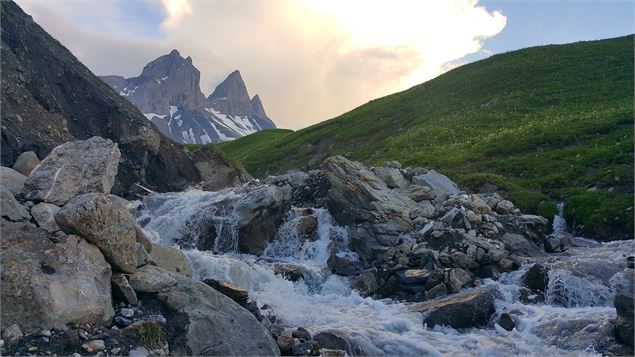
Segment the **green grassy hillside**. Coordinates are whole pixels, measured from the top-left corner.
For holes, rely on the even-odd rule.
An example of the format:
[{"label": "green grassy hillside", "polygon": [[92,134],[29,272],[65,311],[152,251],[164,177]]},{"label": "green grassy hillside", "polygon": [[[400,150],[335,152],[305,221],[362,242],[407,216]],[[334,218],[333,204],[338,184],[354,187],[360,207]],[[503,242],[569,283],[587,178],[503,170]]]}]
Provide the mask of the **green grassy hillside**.
[{"label": "green grassy hillside", "polygon": [[614,39],[530,48],[494,56],[481,61],[462,66],[418,86],[370,102],[338,117],[296,132],[273,136],[274,140],[268,141],[262,133],[219,145],[220,149],[243,164],[255,177],[297,168],[304,169],[318,166],[325,157],[338,154],[369,164],[377,164],[390,160],[400,160],[404,165],[434,168],[447,174],[465,187],[476,189],[485,182],[497,184],[524,210],[552,216],[554,200],[566,200],[566,218],[586,227],[585,231],[600,237],[633,233],[633,35]]}]

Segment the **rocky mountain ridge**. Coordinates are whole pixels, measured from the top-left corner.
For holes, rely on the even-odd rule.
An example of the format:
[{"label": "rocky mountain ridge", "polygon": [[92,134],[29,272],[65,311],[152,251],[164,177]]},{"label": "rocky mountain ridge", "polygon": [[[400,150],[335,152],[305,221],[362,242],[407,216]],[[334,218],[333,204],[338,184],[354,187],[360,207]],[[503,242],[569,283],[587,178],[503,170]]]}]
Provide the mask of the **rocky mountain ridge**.
[{"label": "rocky mountain ridge", "polygon": [[147,119],[156,125],[163,134],[180,143],[191,144],[204,144],[230,140],[265,129],[275,128],[275,124],[266,114],[259,95],[250,98],[245,84],[239,71],[234,71],[216,87],[212,94],[205,98],[200,89],[200,71],[193,65],[191,57],[183,58],[177,50],[173,51],[152,61],[145,66],[140,76],[126,79],[120,76],[101,76],[104,81],[143,112]]}]

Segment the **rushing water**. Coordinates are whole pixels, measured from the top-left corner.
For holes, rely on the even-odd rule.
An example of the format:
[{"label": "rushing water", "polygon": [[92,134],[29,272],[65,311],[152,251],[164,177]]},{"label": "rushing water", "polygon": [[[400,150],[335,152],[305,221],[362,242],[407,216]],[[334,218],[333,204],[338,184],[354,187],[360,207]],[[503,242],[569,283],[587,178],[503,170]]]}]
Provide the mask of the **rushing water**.
[{"label": "rushing water", "polygon": [[[545,259],[544,263],[552,266],[546,304],[526,305],[518,301],[520,278],[529,265],[509,274],[504,274],[498,282],[486,280],[485,284],[497,285],[505,296],[496,302],[497,312],[487,328],[458,331],[446,327],[424,328],[420,314],[409,311],[408,305],[390,300],[376,300],[362,297],[352,289],[347,278],[330,274],[325,266],[331,253],[356,257],[348,248],[346,230],[336,225],[327,210],[314,208],[318,221],[318,238],[313,241],[300,239],[296,229],[300,216],[293,210],[278,230],[277,236],[260,257],[229,252],[216,254],[208,251],[190,250],[185,251],[197,279],[212,278],[230,281],[248,290],[252,299],[273,309],[280,322],[293,327],[303,326],[313,333],[327,330],[343,332],[362,350],[371,355],[441,356],[447,355],[484,356],[595,355],[595,348],[605,343],[610,320],[616,316],[612,298],[622,279],[624,257],[633,254],[632,242],[614,242],[591,247],[575,248],[554,258]],[[145,229],[155,242],[171,246],[203,219],[211,219],[218,226],[215,248],[233,240],[235,224],[231,210],[210,211],[209,206],[240,195],[230,190],[218,192],[189,191],[184,193],[157,195],[146,198],[139,220],[145,223]],[[274,274],[272,265],[276,262],[292,263],[310,272],[308,279],[292,282]],[[512,312],[519,320],[515,329],[509,332],[494,323],[502,312]]]}]

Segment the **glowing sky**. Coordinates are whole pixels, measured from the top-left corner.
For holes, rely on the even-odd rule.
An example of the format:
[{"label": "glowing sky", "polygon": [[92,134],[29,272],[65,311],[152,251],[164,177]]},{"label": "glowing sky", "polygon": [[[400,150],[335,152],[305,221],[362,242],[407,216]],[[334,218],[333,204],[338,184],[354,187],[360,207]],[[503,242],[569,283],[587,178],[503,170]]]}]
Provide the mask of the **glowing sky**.
[{"label": "glowing sky", "polygon": [[97,75],[118,74],[128,77],[138,75],[147,62],[175,48],[184,56],[191,56],[202,76],[201,87],[206,96],[233,69],[240,69],[251,95],[260,94],[268,114],[281,127],[296,129],[336,116],[370,100],[420,83],[463,63],[486,57],[491,54],[533,45],[610,37],[632,33],[632,4],[625,2],[605,2],[601,4],[588,2],[506,2],[466,0],[387,1],[361,0],[250,1],[230,0],[210,1],[194,0],[18,0],[19,4],[42,26],[65,45]]}]

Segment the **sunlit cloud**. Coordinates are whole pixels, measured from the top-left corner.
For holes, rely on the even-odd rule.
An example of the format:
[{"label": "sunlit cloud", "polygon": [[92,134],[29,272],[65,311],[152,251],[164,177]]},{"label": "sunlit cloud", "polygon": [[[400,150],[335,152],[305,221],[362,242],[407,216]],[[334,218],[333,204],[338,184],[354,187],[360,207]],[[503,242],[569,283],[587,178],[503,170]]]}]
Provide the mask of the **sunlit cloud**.
[{"label": "sunlit cloud", "polygon": [[[165,17],[156,27],[162,37],[150,40],[142,36],[117,36],[117,32],[99,33],[82,25],[81,17],[71,10],[77,1],[58,0],[54,3],[41,1],[40,10],[33,13],[35,19],[78,55],[95,73],[137,75],[145,63],[176,47],[183,56],[191,56],[196,67],[200,69],[202,91],[207,94],[228,74],[235,69],[241,70],[251,95],[260,94],[268,114],[282,127],[297,129],[333,117],[375,98],[399,91],[432,78],[462,63],[463,57],[483,51],[483,41],[502,32],[508,19],[499,12],[487,10],[475,0],[382,1],[374,0],[220,1],[163,0],[147,3],[162,10]],[[59,19],[49,21],[53,12]],[[18,0],[22,5],[34,0]],[[129,14],[141,19],[143,14]],[[27,11],[36,9],[29,5]]]}]

